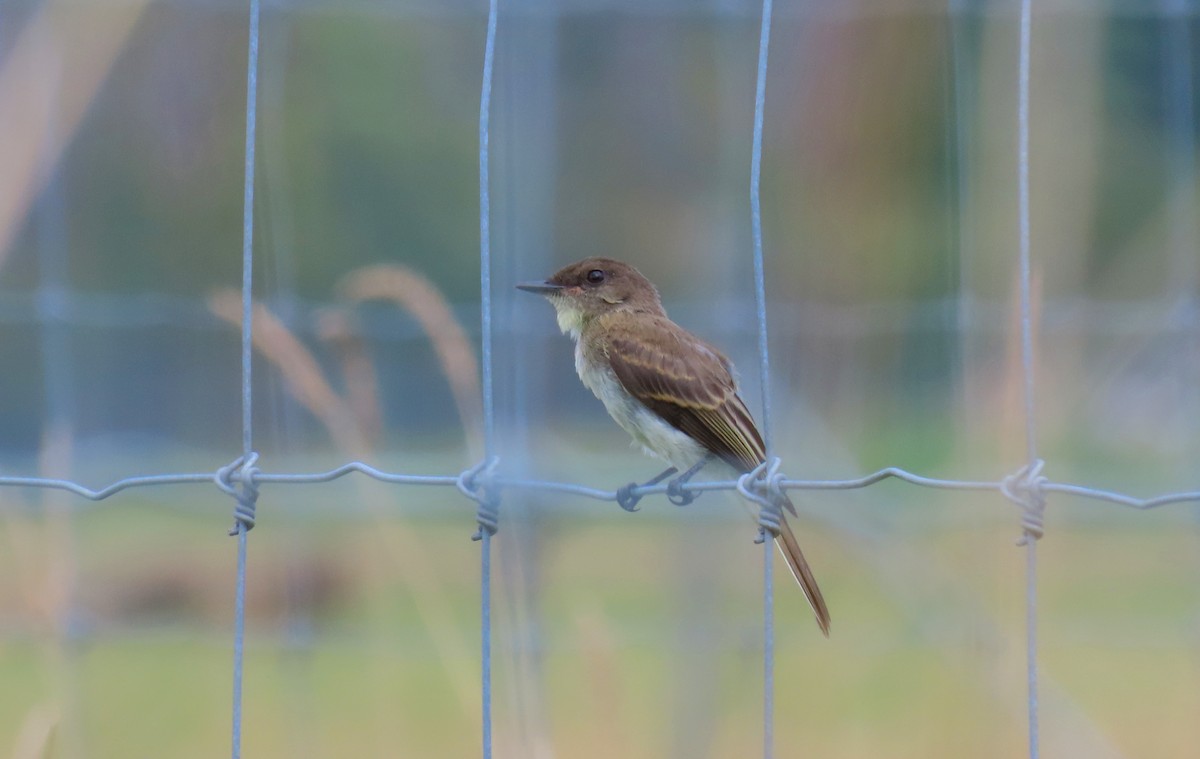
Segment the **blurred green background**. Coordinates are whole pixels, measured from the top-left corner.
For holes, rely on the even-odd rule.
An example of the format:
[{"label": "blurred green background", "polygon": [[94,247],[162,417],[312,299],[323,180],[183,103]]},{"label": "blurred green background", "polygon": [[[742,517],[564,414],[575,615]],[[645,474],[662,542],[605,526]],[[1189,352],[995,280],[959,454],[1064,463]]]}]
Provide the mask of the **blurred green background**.
[{"label": "blurred green background", "polygon": [[[778,0],[767,91],[763,183],[775,439],[790,477],[849,478],[893,464],[933,477],[998,480],[1025,462],[1016,284],[1016,3],[906,0],[842,3]],[[239,333],[224,311],[240,277],[247,12],[226,2],[17,0],[0,6],[0,476],[62,476],[94,487],[131,475],[214,471],[241,452]],[[254,367],[254,443],[266,472],[322,472],[355,457],[402,474],[455,474],[478,460],[478,107],[486,8],[483,2],[269,3],[262,16],[255,230],[255,294],[264,309]],[[624,258],[658,283],[672,317],[725,349],[740,368],[749,407],[760,409],[747,190],[759,13],[757,2],[501,1],[491,139],[497,419],[503,472],[609,488],[656,473],[574,377],[569,341],[557,334],[549,305],[511,288],[589,254]],[[1035,1],[1031,100],[1032,234],[1038,441],[1049,478],[1146,496],[1198,488],[1200,382],[1196,159],[1197,26],[1192,3]],[[571,496],[507,495],[496,542],[496,756],[741,758],[759,753],[761,737],[761,552],[735,498],[710,494],[685,510],[651,497],[637,515]],[[451,488],[403,488],[352,477],[325,485],[264,485],[250,547],[244,756],[473,756],[479,751],[478,560],[473,507]],[[794,586],[778,586],[777,756],[1020,757],[1025,752],[1024,567],[1018,509],[996,495],[932,491],[890,481],[862,491],[803,493],[796,527],[832,608],[833,637],[823,640]],[[0,757],[208,757],[228,752],[234,557],[230,498],[206,484],[127,491],[100,503],[35,489],[0,488]],[[1200,554],[1194,505],[1142,511],[1054,496],[1039,551],[1042,746],[1045,757],[1178,757],[1200,746]]]}]

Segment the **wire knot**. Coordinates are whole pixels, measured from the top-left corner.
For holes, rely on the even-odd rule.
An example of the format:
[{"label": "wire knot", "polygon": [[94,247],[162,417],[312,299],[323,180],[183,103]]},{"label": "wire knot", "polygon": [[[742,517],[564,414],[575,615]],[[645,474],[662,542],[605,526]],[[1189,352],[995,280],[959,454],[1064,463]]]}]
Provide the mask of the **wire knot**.
[{"label": "wire knot", "polygon": [[229,532],[230,537],[236,535],[243,529],[247,532],[256,525],[256,504],[259,493],[257,478],[261,471],[256,465],[259,455],[255,452],[251,452],[218,469],[213,479],[219,489],[237,500],[234,512],[235,523]]},{"label": "wire knot", "polygon": [[738,478],[737,489],[744,497],[760,505],[758,522],[760,528],[756,543],[763,543],[768,536],[775,537],[780,533],[782,516],[781,505],[787,499],[782,487],[784,476],[780,471],[781,461],[778,457],[772,457]]},{"label": "wire knot", "polygon": [[1007,498],[1022,508],[1022,523],[1023,533],[1017,544],[1026,545],[1032,540],[1039,540],[1044,534],[1044,516],[1046,504],[1043,486],[1049,479],[1042,474],[1044,460],[1037,459],[1006,477],[1000,482],[1000,491]]},{"label": "wire knot", "polygon": [[482,539],[485,532],[490,536],[498,531],[498,511],[499,497],[492,481],[492,477],[499,461],[497,457],[490,457],[460,474],[455,484],[460,492],[478,504],[476,517],[478,529],[471,539],[477,541]]}]

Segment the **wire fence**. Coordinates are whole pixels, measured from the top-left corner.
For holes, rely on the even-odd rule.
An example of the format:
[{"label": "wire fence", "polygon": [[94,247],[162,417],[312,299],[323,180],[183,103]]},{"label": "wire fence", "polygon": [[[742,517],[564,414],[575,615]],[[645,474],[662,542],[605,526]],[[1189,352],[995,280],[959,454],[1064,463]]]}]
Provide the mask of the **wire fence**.
[{"label": "wire fence", "polygon": [[[260,0],[250,0],[247,60],[242,265],[241,395],[242,399],[242,450],[238,457],[215,472],[194,472],[126,477],[95,489],[71,480],[42,477],[0,477],[0,486],[61,491],[96,502],[129,490],[187,485],[215,487],[235,500],[234,525],[229,534],[238,540],[233,641],[231,756],[237,759],[242,753],[242,706],[248,536],[255,523],[255,506],[261,487],[325,483],[356,473],[391,485],[454,488],[477,505],[475,538],[480,544],[480,592],[482,756],[492,756],[492,699],[491,560],[492,540],[503,523],[501,505],[505,498],[518,493],[553,493],[615,503],[619,493],[572,483],[508,477],[497,454],[493,390],[492,283],[489,175],[490,108],[499,10],[497,0],[489,2],[479,115],[480,280],[484,458],[462,472],[435,475],[388,472],[357,460],[320,472],[277,472],[260,468],[253,437],[253,307],[255,163]],[[1080,498],[1141,510],[1200,501],[1200,491],[1172,492],[1146,498],[1052,479],[1039,456],[1035,388],[1036,349],[1031,294],[1029,95],[1034,36],[1032,0],[1021,0],[1019,20],[1018,91],[1016,115],[1018,196],[1017,206],[1020,346],[1026,462],[1016,471],[987,480],[939,479],[892,466],[850,479],[794,479],[784,476],[773,446],[766,287],[760,191],[762,144],[772,12],[772,0],[763,0],[759,37],[749,195],[752,227],[755,304],[762,399],[761,420],[769,458],[763,466],[735,480],[695,482],[681,486],[686,494],[733,490],[763,505],[757,541],[763,543],[763,757],[774,755],[774,677],[773,556],[771,530],[772,491],[865,489],[891,478],[923,488],[996,493],[1020,508],[1020,542],[1025,550],[1028,756],[1039,757],[1037,541],[1043,535],[1047,496]],[[1185,81],[1173,102],[1187,101],[1175,118],[1177,136],[1192,116],[1191,86]],[[1173,32],[1172,43],[1180,56],[1190,56],[1190,39],[1182,19]],[[634,487],[632,496],[668,494],[668,483]],[[1170,10],[1184,20],[1185,4],[1168,3]],[[47,305],[60,314],[63,304]]]}]

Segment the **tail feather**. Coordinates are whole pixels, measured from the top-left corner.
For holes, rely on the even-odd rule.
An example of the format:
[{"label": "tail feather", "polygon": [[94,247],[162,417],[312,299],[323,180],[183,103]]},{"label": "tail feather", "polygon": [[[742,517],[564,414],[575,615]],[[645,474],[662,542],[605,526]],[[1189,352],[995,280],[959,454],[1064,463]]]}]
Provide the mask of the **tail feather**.
[{"label": "tail feather", "polygon": [[818,624],[823,634],[828,638],[830,630],[830,614],[814,575],[786,518],[781,513],[780,530],[776,543],[787,562],[793,576],[801,587],[814,613]]}]

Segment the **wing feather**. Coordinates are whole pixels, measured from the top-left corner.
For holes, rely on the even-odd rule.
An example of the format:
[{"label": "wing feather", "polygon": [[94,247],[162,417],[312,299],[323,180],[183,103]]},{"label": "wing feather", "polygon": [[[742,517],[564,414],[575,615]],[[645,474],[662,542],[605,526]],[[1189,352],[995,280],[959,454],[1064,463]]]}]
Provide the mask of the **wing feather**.
[{"label": "wing feather", "polygon": [[691,436],[707,449],[739,471],[746,472],[760,464],[765,455],[765,446],[748,410],[739,396],[729,361],[715,349],[663,317],[642,317],[635,324],[620,322],[608,325],[607,356],[617,378],[628,392],[673,426]]},{"label": "wing feather", "polygon": [[[748,472],[765,460],[765,445],[749,411],[738,393],[730,362],[715,349],[679,327],[665,317],[640,315],[635,323],[616,319],[605,325],[607,336],[605,352],[616,378],[627,391],[660,417],[695,440],[741,473]],[[814,611],[821,631],[829,636],[829,611],[811,570],[787,521],[783,518],[776,542]],[[794,515],[797,511],[785,494],[782,506]]]}]

